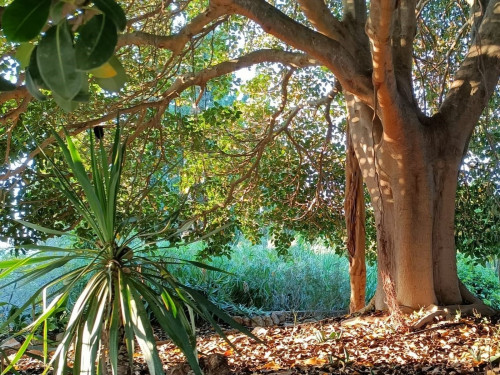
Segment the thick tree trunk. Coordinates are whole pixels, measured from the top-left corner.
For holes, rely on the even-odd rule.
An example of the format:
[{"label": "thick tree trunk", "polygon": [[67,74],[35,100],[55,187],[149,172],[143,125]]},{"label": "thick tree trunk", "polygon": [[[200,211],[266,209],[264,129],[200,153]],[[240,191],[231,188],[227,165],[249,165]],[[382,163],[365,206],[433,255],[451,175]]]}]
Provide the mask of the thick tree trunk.
[{"label": "thick tree trunk", "polygon": [[349,308],[351,313],[360,310],[365,306],[366,291],[366,287],[365,236],[365,212],[362,175],[348,132],[347,137],[346,179],[345,215],[347,234],[347,244],[349,263],[350,287],[351,287]]},{"label": "thick tree trunk", "polygon": [[417,129],[405,146],[396,145],[382,135],[382,125],[371,109],[352,96],[347,94],[351,136],[361,170],[369,191],[374,209],[377,233],[379,266],[378,273],[379,279],[375,304],[378,309],[387,308],[387,286],[392,285],[398,306],[416,309],[434,304],[451,305],[463,303],[463,297],[460,292],[456,266],[454,238],[454,204],[458,170],[463,149],[453,146],[452,140],[445,141],[437,134],[427,135],[428,129],[410,117],[407,121],[414,121],[412,128]]}]

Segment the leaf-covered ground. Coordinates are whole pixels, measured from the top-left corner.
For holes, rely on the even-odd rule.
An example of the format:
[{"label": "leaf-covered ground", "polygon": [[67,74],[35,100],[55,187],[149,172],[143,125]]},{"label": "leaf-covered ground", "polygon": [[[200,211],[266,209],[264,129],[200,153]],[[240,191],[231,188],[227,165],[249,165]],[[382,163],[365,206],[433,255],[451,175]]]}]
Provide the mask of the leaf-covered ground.
[{"label": "leaf-covered ground", "polygon": [[[492,374],[500,374],[500,324],[497,319],[466,318],[435,322],[418,331],[406,328],[416,321],[417,317],[405,319],[405,325],[397,327],[384,316],[371,315],[365,318],[348,322],[343,318],[328,319],[316,322],[300,323],[253,329],[253,333],[264,342],[259,343],[235,331],[228,331],[227,335],[237,349],[231,348],[224,340],[207,330],[200,332],[199,341],[200,356],[212,364],[205,369],[207,375],[251,374],[285,375],[292,374]],[[190,373],[179,350],[167,340],[158,342],[166,373],[174,375],[186,375]],[[26,358],[20,363],[19,370],[26,374],[40,373],[41,368],[38,362]],[[141,355],[137,353],[134,373],[147,374]]]}]

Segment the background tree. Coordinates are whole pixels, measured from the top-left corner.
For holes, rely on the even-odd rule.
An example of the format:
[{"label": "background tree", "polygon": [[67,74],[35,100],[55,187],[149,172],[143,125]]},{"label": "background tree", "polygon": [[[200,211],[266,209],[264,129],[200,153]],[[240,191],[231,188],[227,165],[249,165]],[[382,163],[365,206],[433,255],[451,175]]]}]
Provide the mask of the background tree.
[{"label": "background tree", "polygon": [[[246,234],[257,233],[259,226],[271,223],[272,232],[284,243],[290,240],[289,229],[302,229],[311,236],[340,237],[336,226],[342,215],[341,172],[345,154],[343,124],[331,119],[347,113],[350,137],[373,207],[377,231],[379,276],[376,307],[385,308],[386,292],[394,294],[398,305],[414,308],[433,304],[454,305],[476,302],[468,307],[482,307],[459,283],[456,270],[454,235],[455,193],[459,168],[474,129],[485,107],[497,88],[500,66],[499,1],[490,0],[470,5],[455,2],[371,1],[369,12],[364,1],[344,2],[305,0],[294,2],[276,2],[236,0],[133,2],[127,5],[127,24],[117,43],[117,53],[129,77],[119,99],[98,87],[99,78],[90,73],[90,102],[66,115],[50,101],[32,103],[21,77],[15,90],[0,94],[5,114],[1,144],[6,156],[1,178],[6,191],[5,202],[17,203],[22,191],[34,190],[31,182],[22,180],[21,174],[28,169],[42,174],[35,142],[49,151],[53,141],[45,128],[62,124],[74,135],[100,124],[105,129],[118,114],[126,124],[130,148],[136,151],[135,174],[125,182],[133,197],[157,183],[163,191],[153,201],[136,205],[145,217],[166,206],[165,200],[178,200],[181,194],[187,194],[199,230],[234,219]],[[6,77],[19,69],[12,59],[14,44],[3,43]],[[230,74],[255,65],[250,81]],[[222,244],[231,236],[220,233]],[[27,212],[34,199],[25,205]]]}]

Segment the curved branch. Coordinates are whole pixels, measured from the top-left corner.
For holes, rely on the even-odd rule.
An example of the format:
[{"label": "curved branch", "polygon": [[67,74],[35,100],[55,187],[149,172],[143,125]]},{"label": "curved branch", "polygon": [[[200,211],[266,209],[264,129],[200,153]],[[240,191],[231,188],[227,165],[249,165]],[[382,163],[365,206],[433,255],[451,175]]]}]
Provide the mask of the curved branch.
[{"label": "curved branch", "polygon": [[0,93],[0,103],[4,103],[9,100],[18,100],[31,97],[31,96],[25,86],[21,86],[17,88],[17,89]]},{"label": "curved branch", "polygon": [[333,15],[323,0],[298,0],[299,5],[309,21],[314,25],[319,32],[334,40],[341,42],[346,38],[347,31],[340,21],[336,18]]},{"label": "curved branch", "polygon": [[297,22],[263,0],[211,0],[213,4],[223,7],[229,13],[242,15],[258,23],[266,33],[273,35],[291,46],[307,53],[317,59],[333,73],[345,89],[361,98],[365,103],[373,104],[373,87],[370,77],[370,73],[361,67],[357,57],[351,55],[343,44],[311,29]]},{"label": "curved branch", "polygon": [[[66,126],[71,135],[76,135],[87,129],[91,128],[104,122],[114,120],[118,112],[121,114],[134,113],[144,108],[158,108],[158,112],[152,119],[145,123],[138,125],[136,130],[129,139],[129,143],[133,141],[140,133],[149,127],[157,124],[161,116],[166,109],[171,100],[179,96],[184,90],[195,85],[203,86],[211,79],[260,63],[268,62],[281,63],[295,67],[303,67],[319,65],[317,61],[305,54],[288,52],[277,50],[260,50],[230,61],[224,62],[207,69],[199,71],[195,74],[178,78],[163,95],[161,99],[155,102],[146,102],[127,108],[112,112],[95,119]],[[0,175],[0,181],[6,181],[10,178],[21,173],[28,167],[29,161],[33,160],[41,151],[55,142],[54,137],[49,137],[34,150],[27,155],[22,164],[13,169],[8,169],[5,173]]]},{"label": "curved branch", "polygon": [[169,49],[176,55],[180,53],[184,47],[190,40],[193,36],[205,32],[210,23],[222,17],[225,13],[223,8],[219,7],[209,7],[206,11],[200,14],[196,17],[176,34],[166,36],[162,36],[139,31],[121,35],[118,41],[117,46],[118,48],[123,46],[132,44],[137,46],[148,45],[160,48]]},{"label": "curved branch", "polygon": [[392,34],[393,53],[394,59],[394,64],[397,70],[398,82],[399,91],[403,91],[408,101],[411,101],[413,92],[412,81],[413,41],[416,33],[416,0],[399,0],[399,4],[397,8],[394,27]]},{"label": "curved branch", "polygon": [[[500,0],[490,0],[474,42],[470,48],[468,54],[456,74],[450,89],[439,111],[439,115],[443,117],[446,124],[464,146],[469,138],[483,110],[494,91],[500,77]],[[463,123],[463,127],[456,126]]]},{"label": "curved branch", "polygon": [[402,122],[404,117],[402,113],[400,104],[401,98],[398,93],[396,77],[394,66],[392,45],[391,40],[393,19],[395,12],[396,4],[396,0],[378,0],[371,2],[371,8],[370,17],[367,26],[367,33],[372,44],[373,66],[373,82],[376,92],[378,103],[376,103],[376,111],[380,113],[384,126],[384,132],[390,139],[401,139],[400,135],[402,131]]},{"label": "curved branch", "polygon": [[294,67],[302,67],[319,65],[319,62],[310,56],[300,53],[287,52],[279,50],[269,49],[252,52],[239,58],[224,62],[190,75],[181,77],[176,80],[162,96],[171,100],[176,97],[187,88],[195,85],[199,86],[203,86],[211,79],[260,63],[269,62],[280,63]]}]

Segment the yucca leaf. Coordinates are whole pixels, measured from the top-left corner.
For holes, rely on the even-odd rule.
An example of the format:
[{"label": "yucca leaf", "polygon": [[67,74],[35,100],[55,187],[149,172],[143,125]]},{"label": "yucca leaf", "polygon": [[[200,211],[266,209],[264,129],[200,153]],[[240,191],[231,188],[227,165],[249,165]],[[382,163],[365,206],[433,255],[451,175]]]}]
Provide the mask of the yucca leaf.
[{"label": "yucca leaf", "polygon": [[150,374],[159,375],[163,375],[164,373],[162,364],[157,350],[152,328],[146,311],[140,297],[135,289],[132,285],[128,284],[127,287],[129,291],[130,298],[129,303],[131,315],[132,325],[137,340],[141,349],[149,370]]},{"label": "yucca leaf", "polygon": [[106,226],[106,220],[104,215],[103,206],[104,202],[100,202],[98,197],[83,165],[81,157],[69,134],[66,138],[67,146],[70,153],[73,164],[73,173],[80,184],[91,209],[99,224],[103,230],[105,235],[105,242],[109,242],[112,238]]},{"label": "yucca leaf", "polygon": [[65,265],[71,260],[71,257],[66,256],[62,258],[56,259],[51,262],[39,265],[33,269],[23,275],[24,277],[23,282],[21,286],[28,284],[31,282],[36,280],[52,271]]},{"label": "yucca leaf", "polygon": [[127,352],[129,357],[129,363],[133,363],[134,343],[134,333],[132,325],[130,306],[129,306],[128,302],[131,298],[126,283],[126,276],[122,272],[118,272],[119,296],[122,315],[122,322],[125,334],[124,337],[127,348]]},{"label": "yucca leaf", "polygon": [[[7,354],[4,350],[0,349],[0,354],[5,361],[6,361],[7,365],[11,365],[11,361],[9,359]],[[13,374],[18,375],[19,375],[19,371],[18,373],[12,366],[10,370]]]},{"label": "yucca leaf", "polygon": [[167,310],[171,312],[174,317],[174,319],[177,315],[177,307],[175,302],[171,295],[164,288],[161,294],[161,298]]},{"label": "yucca leaf", "polygon": [[[56,246],[41,245],[35,244],[27,244],[25,245],[21,245],[11,246],[11,248],[18,249],[33,250],[37,250],[40,252],[59,252],[73,254],[81,254],[96,253],[99,251],[95,249],[85,248],[64,248]],[[0,269],[2,268],[0,265]]]},{"label": "yucca leaf", "polygon": [[[91,168],[95,192],[104,210],[106,210],[107,206],[107,201],[105,183],[102,176],[101,169],[98,164],[97,159],[95,154],[94,141],[92,134],[92,132],[89,132],[90,144]],[[104,211],[104,216],[107,217],[107,213],[108,212]]]},{"label": "yucca leaf", "polygon": [[18,223],[19,223],[28,228],[43,232],[47,234],[51,234],[61,236],[68,235],[72,235],[69,233],[65,232],[48,228],[35,224],[27,222],[23,220],[17,219],[12,220]]},{"label": "yucca leaf", "polygon": [[102,140],[101,142],[100,140],[99,145],[100,165],[103,172],[104,182],[105,180],[105,186],[109,186],[110,180],[109,171],[108,160],[108,156],[104,148]]},{"label": "yucca leaf", "polygon": [[[51,159],[48,159],[54,168],[60,184],[61,184],[61,192],[73,203],[74,207],[85,219],[92,228],[95,233],[103,243],[107,242],[102,231],[104,228],[100,226],[100,222],[96,222],[96,219],[81,199],[74,191],[70,183]],[[70,151],[60,136],[54,131],[51,132],[62,150],[65,160],[73,172],[77,168],[74,162]],[[66,133],[68,140],[70,136]]]},{"label": "yucca leaf", "polygon": [[[178,283],[178,287],[187,291],[192,297],[195,303],[195,304],[190,303],[195,307],[199,306],[204,309],[210,313],[215,315],[233,328],[245,334],[255,340],[261,343],[261,340],[250,332],[246,327],[238,323],[233,319],[225,312],[209,300],[198,291],[195,289],[182,284]],[[223,339],[229,342],[221,330]],[[210,316],[210,314],[206,314],[206,318]],[[217,327],[213,326],[217,330],[218,324]]]},{"label": "yucca leaf", "polygon": [[[35,257],[39,254],[34,254],[21,259],[15,259],[0,261],[0,270],[4,270],[0,274],[0,279],[4,278],[13,272],[19,270],[26,265],[30,265],[48,261],[57,258],[57,256]],[[0,285],[0,290],[6,286],[4,285]]]},{"label": "yucca leaf", "polygon": [[109,356],[110,366],[112,371],[112,375],[118,375],[118,358],[119,346],[120,316],[120,309],[119,288],[116,284],[114,290],[113,302],[110,325],[109,326]]},{"label": "yucca leaf", "polygon": [[108,291],[106,279],[103,284],[102,281],[98,290],[89,298],[88,309],[86,313],[85,320],[82,325],[83,329],[81,339],[75,345],[75,353],[78,353],[80,358],[80,367],[79,374],[85,374],[94,375],[96,371],[96,362],[100,339],[102,330],[101,331],[104,311],[107,303]]},{"label": "yucca leaf", "polygon": [[[74,305],[62,339],[49,364],[52,365],[55,361],[56,375],[63,375],[66,367],[66,357],[72,341],[78,342],[81,337],[75,339],[75,333],[82,325],[80,324],[81,320],[84,315],[90,299],[94,294],[105,276],[102,272],[94,275],[88,282],[82,291]],[[75,363],[76,367],[80,365]]]},{"label": "yucca leaf", "polygon": [[148,288],[143,283],[132,281],[134,286],[148,304],[148,305],[162,328],[177,346],[182,350],[193,370],[198,375],[202,375],[195,352],[195,348],[192,344],[190,331],[191,327],[187,321],[182,319],[183,312],[179,309],[177,314],[175,316],[163,306],[156,296],[154,291]]},{"label": "yucca leaf", "polygon": [[[73,341],[74,353],[74,360],[72,372],[74,374],[89,375],[89,372],[86,372],[85,369],[82,369],[82,358],[85,354],[82,348],[84,341],[84,332],[86,323],[89,319],[90,307],[82,314],[76,327],[76,335]],[[66,358],[66,355],[63,357],[61,354],[61,358]]]},{"label": "yucca leaf", "polygon": [[[78,196],[74,194],[68,183],[64,185],[63,191],[68,197],[73,196],[72,202],[75,203],[75,208],[86,218],[100,237],[103,235],[101,231],[105,229],[102,208],[93,188],[89,178],[84,168],[79,154],[70,136],[66,133],[67,146],[61,138],[56,132],[52,132],[57,141],[69,166],[83,190],[97,223],[92,225],[94,219],[87,210],[85,205]],[[107,242],[106,238],[101,238],[102,242]],[[60,182],[64,182],[64,178],[59,178]]]},{"label": "yucca leaf", "polygon": [[47,307],[38,318],[37,318],[30,324],[18,333],[28,332],[26,331],[32,330],[34,331],[49,317],[60,307],[61,307],[68,295],[68,292],[55,297]]},{"label": "yucca leaf", "polygon": [[[115,146],[119,149],[117,151],[111,167],[110,175],[110,179],[108,189],[108,205],[107,209],[109,214],[108,217],[109,223],[107,224],[114,228],[115,224],[116,212],[116,205],[118,193],[120,186],[120,182],[123,164],[125,147],[118,145],[114,145],[113,154],[115,154]],[[116,138],[115,141],[119,143],[119,138]],[[119,133],[118,129],[116,132]]]}]

